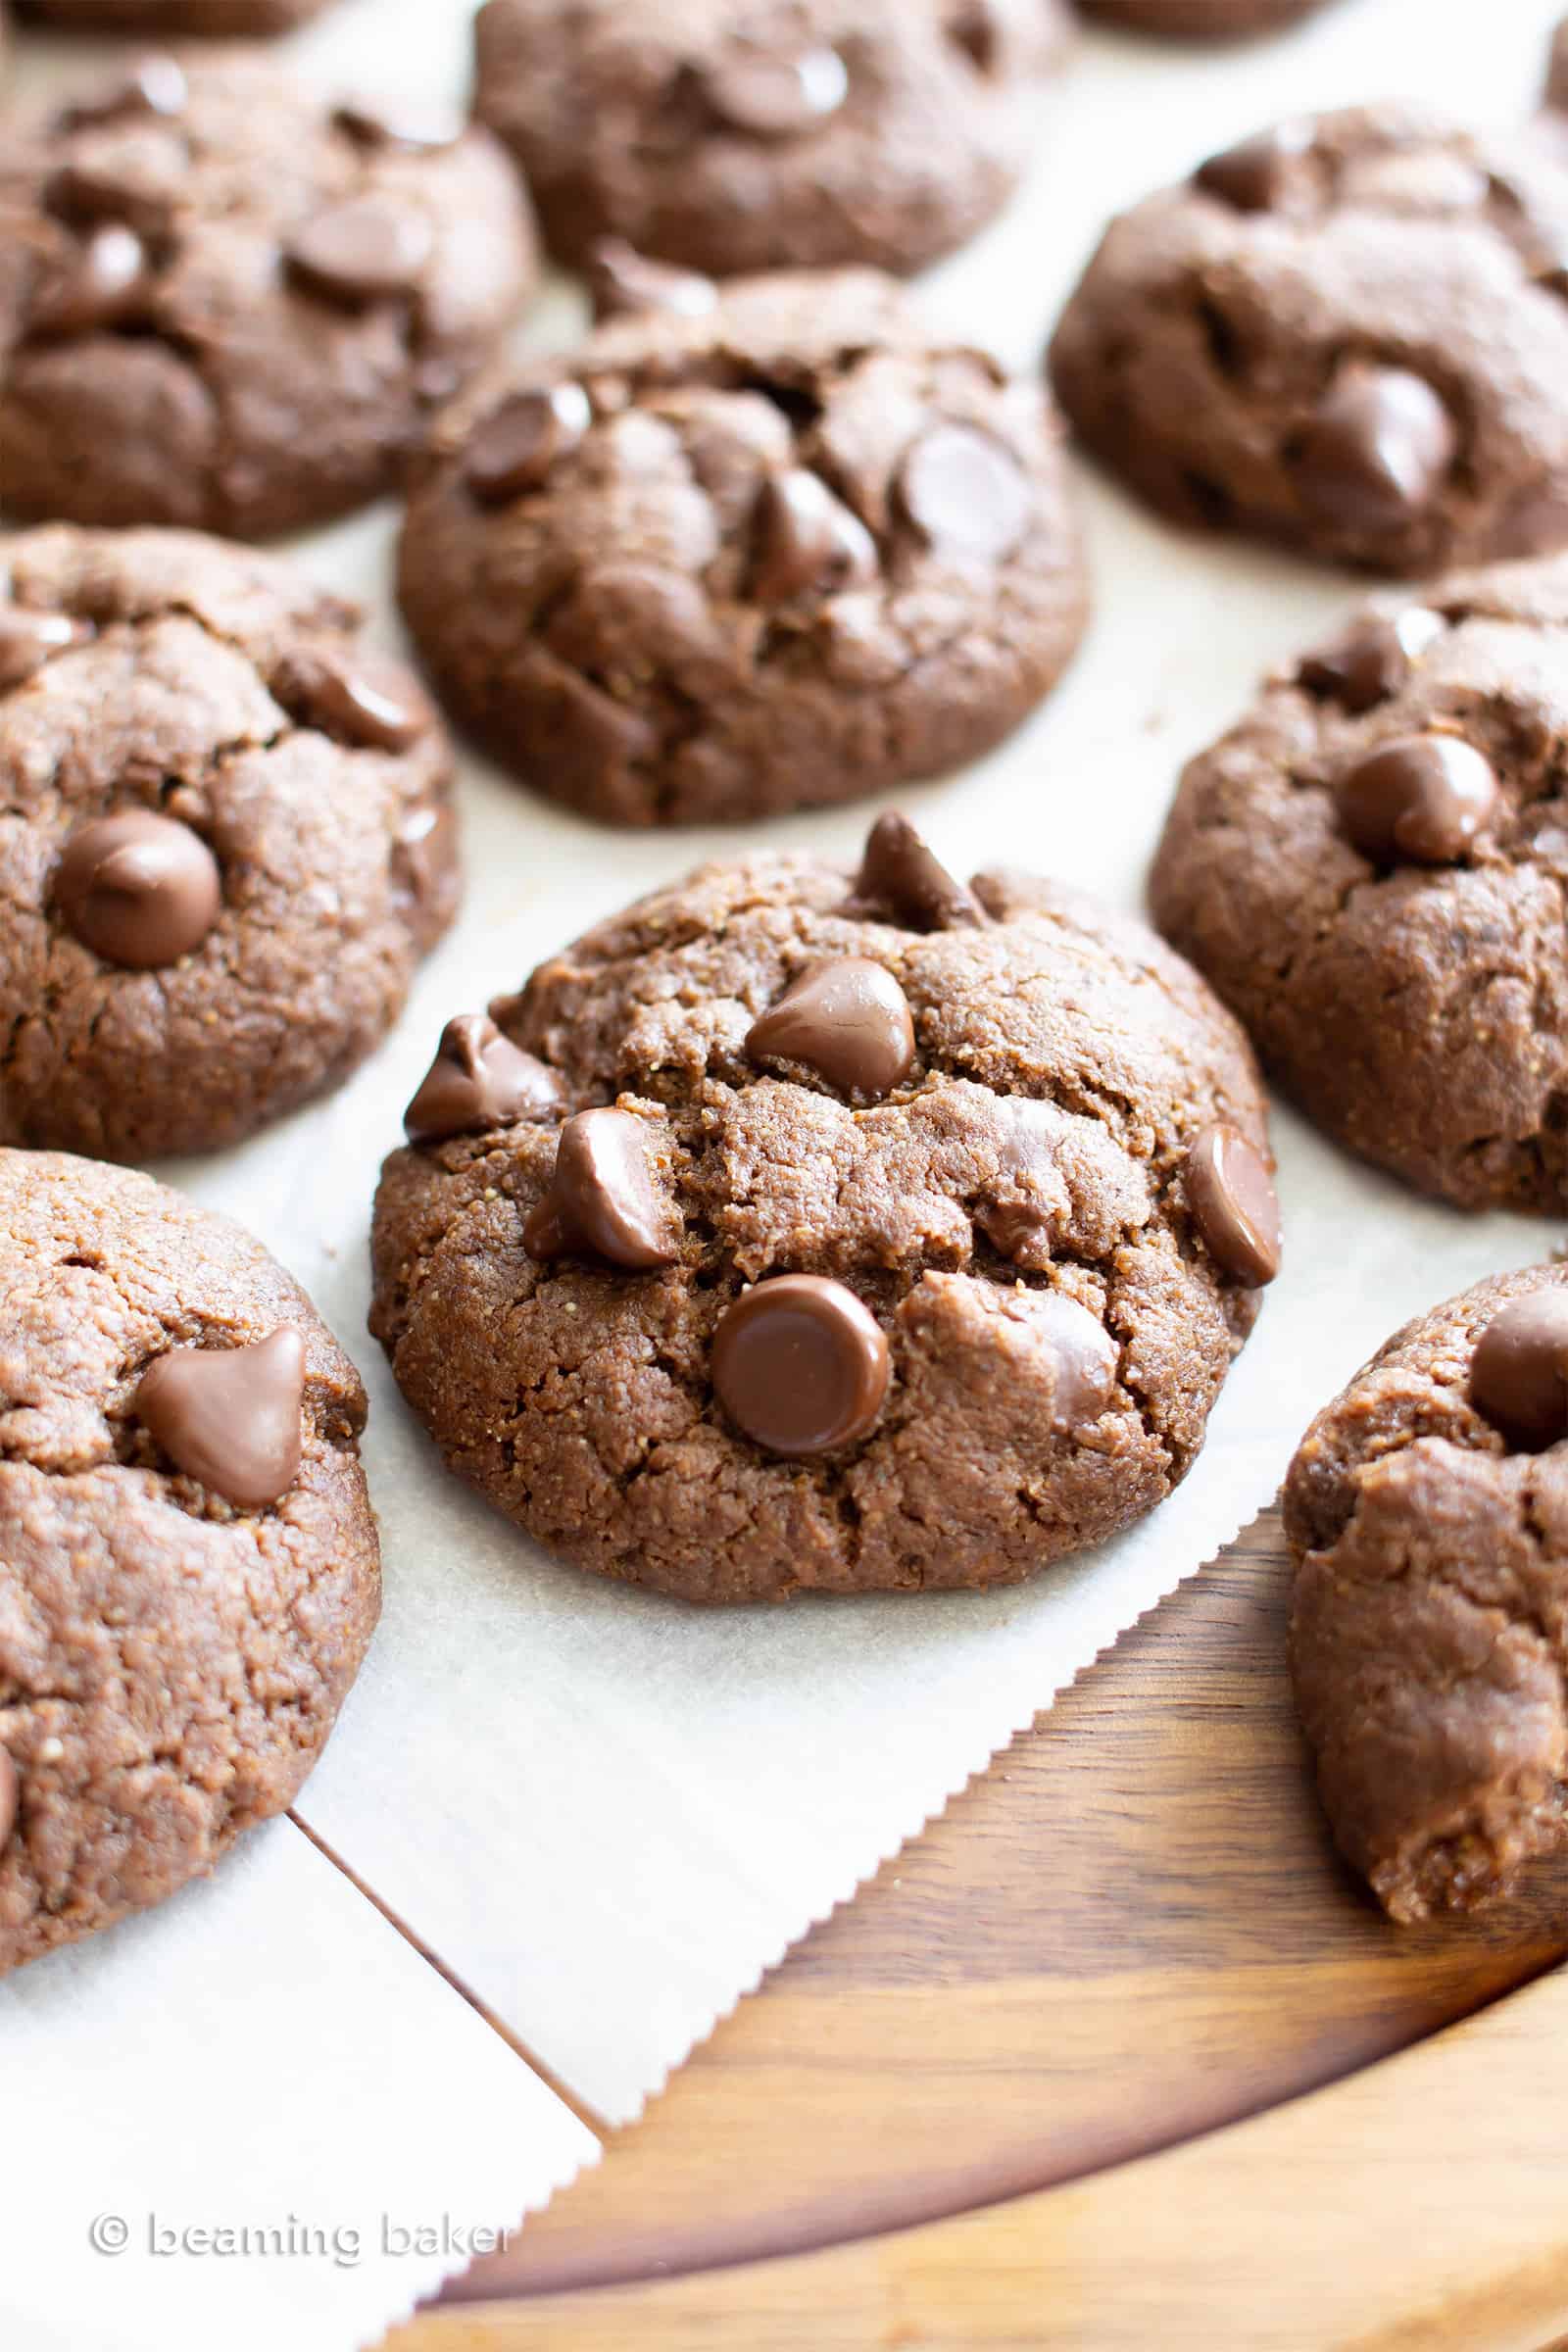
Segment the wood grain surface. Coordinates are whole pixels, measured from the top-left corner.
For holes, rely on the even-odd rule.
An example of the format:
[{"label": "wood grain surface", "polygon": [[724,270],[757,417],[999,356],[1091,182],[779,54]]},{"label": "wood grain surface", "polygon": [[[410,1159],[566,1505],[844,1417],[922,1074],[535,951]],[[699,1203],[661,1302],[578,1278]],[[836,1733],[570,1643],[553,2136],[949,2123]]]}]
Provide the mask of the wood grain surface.
[{"label": "wood grain surface", "polygon": [[[1478,1921],[1395,1931],[1341,1870],[1317,1815],[1283,1664],[1286,1562],[1272,1516],[1135,1629],[852,1905],[812,1935],[694,2056],[639,2125],[612,2137],[604,2162],[395,2342],[398,2352],[624,2343],[634,2315],[637,2343],[798,2343],[808,2311],[815,2344],[879,2344],[906,2304],[913,2343],[1187,2344],[1182,2311],[1210,2310],[1220,2273],[1262,2294],[1258,2261],[1278,2262],[1294,2299],[1278,2329],[1205,2335],[1208,2344],[1508,2344],[1511,2335],[1348,2333],[1350,2300],[1369,2324],[1403,2327],[1419,2296],[1408,2244],[1450,2206],[1455,2275],[1442,2294],[1472,2329],[1486,2294],[1520,2300],[1520,2264],[1541,2266],[1518,2341],[1536,2352],[1568,2321],[1568,2179],[1556,2056],[1535,2048],[1554,2036],[1568,2070],[1568,1976],[1488,2008],[1568,1950],[1568,1861],[1539,1868],[1516,1904]],[[1550,2133],[1552,2189],[1502,2195],[1488,2171],[1507,2151],[1541,2163]],[[1522,2073],[1512,2099],[1459,2125],[1498,2050]],[[1337,2281],[1338,2257],[1365,2238],[1383,2250],[1352,2295]],[[1390,2201],[1387,2167],[1409,2167],[1411,2191]],[[1017,2295],[1042,2305],[1021,2336]]]}]

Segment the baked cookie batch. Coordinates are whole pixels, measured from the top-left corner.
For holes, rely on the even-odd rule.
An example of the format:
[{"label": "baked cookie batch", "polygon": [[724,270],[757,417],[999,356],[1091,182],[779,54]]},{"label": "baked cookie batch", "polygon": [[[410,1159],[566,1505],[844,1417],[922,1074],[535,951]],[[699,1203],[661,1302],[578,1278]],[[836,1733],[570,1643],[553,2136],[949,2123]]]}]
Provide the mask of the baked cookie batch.
[{"label": "baked cookie batch", "polygon": [[[365,1394],[305,1296],[258,1245],[133,1165],[229,1146],[342,1081],[382,1040],[461,898],[453,720],[521,783],[610,826],[743,823],[952,772],[1011,733],[1071,661],[1090,608],[1064,432],[1167,516],[1400,579],[1265,682],[1251,710],[1183,775],[1151,879],[1155,933],[1044,878],[948,871],[901,814],[876,817],[858,865],[743,850],[643,899],[445,1028],[376,1193],[371,1329],[447,1464],[564,1561],[704,1603],[1009,1584],[1127,1527],[1183,1478],[1282,1255],[1261,1067],[1344,1147],[1457,1206],[1568,1207],[1568,136],[1561,43],[1539,122],[1505,143],[1390,107],[1266,126],[1109,226],[1032,380],[934,334],[897,280],[966,242],[1004,205],[1040,141],[1039,101],[1069,44],[1065,0],[485,1],[471,123],[313,91],[242,45],[138,53],[43,113],[10,111],[0,142],[0,1971],[163,1897],[295,1795],[359,1667],[379,1607],[377,1539],[357,1448]],[[1487,1282],[1401,1332],[1312,1425],[1286,1483],[1296,1687],[1339,1840],[1396,1919],[1485,1900],[1560,1834],[1568,1495],[1568,1279],[1552,1264]],[[428,682],[370,647],[356,611],[249,543],[322,521],[393,489],[405,497],[398,593]],[[20,20],[166,36],[281,32],[328,0],[16,0]],[[1080,0],[1086,16],[1185,40],[1264,34],[1312,0]],[[598,324],[555,358],[506,356],[545,251],[588,277]]]}]

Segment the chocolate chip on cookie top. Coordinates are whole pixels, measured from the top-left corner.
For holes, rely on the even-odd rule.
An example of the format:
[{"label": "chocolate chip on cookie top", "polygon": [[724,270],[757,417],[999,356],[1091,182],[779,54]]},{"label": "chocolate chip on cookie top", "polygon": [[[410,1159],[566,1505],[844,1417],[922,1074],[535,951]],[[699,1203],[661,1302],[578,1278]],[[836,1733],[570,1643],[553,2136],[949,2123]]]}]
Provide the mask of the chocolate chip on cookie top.
[{"label": "chocolate chip on cookie top", "polygon": [[1296,1566],[1291,1631],[1292,1674],[1326,1810],[1343,1850],[1396,1921],[1472,1909],[1507,1892],[1523,1865],[1563,1845],[1562,1770],[1568,1743],[1568,1643],[1558,1603],[1568,1556],[1568,1271],[1554,1264],[1488,1280],[1404,1326],[1317,1417],[1298,1448],[1284,1488],[1285,1524]]},{"label": "chocolate chip on cookie top", "polygon": [[330,104],[265,63],[148,58],[47,116],[14,112],[4,122],[0,223],[12,256],[0,292],[0,503],[19,515],[92,523],[175,523],[260,538],[322,519],[390,489],[428,416],[490,354],[532,284],[536,259],[526,200],[490,136],[454,121],[440,137],[408,137],[395,111]]},{"label": "chocolate chip on cookie top", "polygon": [[367,1407],[361,1381],[296,1284],[246,1232],[145,1176],[82,1158],[0,1149],[0,1622],[8,1629],[0,1731],[0,1973],[158,1901],[214,1866],[242,1832],[291,1804],[325,1741],[366,1650],[379,1608],[379,1550],[358,1448]]},{"label": "chocolate chip on cookie top", "polygon": [[433,1143],[474,1132],[484,1133],[516,1119],[548,1117],[564,1106],[564,1097],[558,1077],[533,1055],[520,1053],[487,1016],[468,1014],[454,1017],[444,1028],[436,1055],[405,1112],[405,1130],[411,1142]]},{"label": "chocolate chip on cookie top", "polygon": [[392,1024],[416,963],[451,921],[458,890],[451,751],[422,689],[406,670],[360,643],[357,612],[273,561],[188,533],[84,532],[58,525],[11,541],[9,595],[0,596],[0,751],[11,808],[0,831],[0,1033],[7,1042],[0,1141],[135,1159],[230,1144],[347,1074]]},{"label": "chocolate chip on cookie top", "polygon": [[1568,541],[1568,416],[1555,392],[1568,367],[1568,306],[1557,273],[1568,243],[1568,184],[1554,161],[1523,140],[1493,143],[1404,108],[1356,109],[1287,123],[1206,160],[1187,183],[1153,196],[1112,223],[1056,328],[1049,364],[1057,394],[1085,444],[1159,510],[1182,521],[1278,539],[1329,560],[1398,573],[1549,550]]},{"label": "chocolate chip on cookie top", "polygon": [[1561,913],[1568,869],[1568,787],[1556,748],[1568,737],[1568,560],[1559,557],[1444,577],[1408,601],[1391,597],[1358,612],[1329,641],[1271,678],[1241,722],[1187,767],[1154,863],[1150,898],[1158,927],[1208,978],[1248,1028],[1265,1063],[1313,1119],[1356,1152],[1457,1203],[1560,1210],[1568,1201],[1568,954]]},{"label": "chocolate chip on cookie top", "polygon": [[1143,929],[1047,884],[1002,875],[958,882],[900,816],[879,819],[858,871],[785,856],[711,866],[604,924],[490,1007],[500,1036],[553,1072],[570,1117],[526,1108],[392,1154],[375,1205],[373,1323],[403,1390],[451,1461],[537,1540],[580,1565],[700,1600],[1011,1581],[1112,1532],[1156,1503],[1184,1472],[1280,1251],[1261,1094],[1244,1040],[1194,974]]},{"label": "chocolate chip on cookie top", "polygon": [[476,386],[440,418],[412,498],[400,553],[402,605],[444,701],[504,763],[532,785],[604,821],[639,825],[737,819],[847,799],[912,776],[947,770],[1000,741],[1055,682],[1082,631],[1087,592],[1054,418],[1035,387],[1008,381],[983,355],[935,345],[892,282],[865,271],[741,280],[704,314],[647,310],[610,319],[567,359],[534,361]]},{"label": "chocolate chip on cookie top", "polygon": [[591,263],[606,238],[697,274],[866,263],[904,273],[920,268],[972,236],[1007,200],[1037,133],[1040,87],[1065,44],[1067,18],[1059,0],[669,0],[629,20],[618,0],[489,0],[477,15],[477,112],[513,149],[535,193],[549,243],[567,264]]}]

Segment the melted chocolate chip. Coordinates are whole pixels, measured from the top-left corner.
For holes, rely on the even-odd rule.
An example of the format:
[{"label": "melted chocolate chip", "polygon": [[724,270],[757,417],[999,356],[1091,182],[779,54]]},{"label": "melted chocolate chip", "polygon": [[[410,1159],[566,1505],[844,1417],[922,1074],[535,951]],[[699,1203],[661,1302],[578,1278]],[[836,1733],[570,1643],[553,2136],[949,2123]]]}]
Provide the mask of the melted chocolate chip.
[{"label": "melted chocolate chip", "polygon": [[94,229],[78,249],[42,275],[29,304],[26,322],[28,333],[44,336],[74,335],[119,324],[134,318],[145,301],[149,278],[148,257],[141,239],[122,223],[107,222]]},{"label": "melted chocolate chip", "polygon": [[469,490],[484,505],[500,505],[542,485],[558,461],[580,443],[593,418],[588,395],[578,383],[566,382],[551,389],[520,392],[509,398],[475,428],[466,446],[463,471]]},{"label": "melted chocolate chip", "polygon": [[909,821],[899,812],[889,811],[876,821],[869,833],[854,894],[857,904],[887,910],[902,927],[921,933],[988,925],[991,919],[973,891],[951,875],[935,857]]},{"label": "melted chocolate chip", "polygon": [[0,604],[0,693],[9,692],[22,685],[55,656],[92,637],[91,625],[60,612],[39,611],[8,604]]},{"label": "melted chocolate chip", "polygon": [[1427,733],[1402,737],[1382,745],[1350,767],[1339,783],[1338,806],[1342,828],[1354,847],[1375,863],[1392,864],[1405,860],[1433,864],[1461,862],[1492,817],[1499,798],[1496,775],[1483,755],[1460,738]]},{"label": "melted chocolate chip", "polygon": [[136,969],[167,968],[200,946],[220,918],[222,897],[219,868],[210,848],[187,825],[145,809],[127,809],[81,825],[69,838],[56,870],[53,897],[66,925],[79,942],[105,960]]},{"label": "melted chocolate chip", "polygon": [[1065,1434],[1090,1426],[1100,1418],[1115,1390],[1119,1349],[1095,1316],[1076,1299],[1060,1292],[1025,1292],[1004,1300],[1004,1314],[1027,1325],[1032,1335],[1044,1342],[1054,1361],[1055,1372],[1051,1414],[1052,1428]]},{"label": "melted chocolate chip", "polygon": [[284,249],[289,266],[316,290],[333,300],[357,306],[409,293],[416,286],[432,251],[433,235],[428,220],[413,209],[377,196],[349,198],[315,215],[294,230]]},{"label": "melted chocolate chip", "polygon": [[879,1100],[899,1085],[909,1069],[914,1054],[914,1030],[908,1003],[899,982],[885,967],[865,957],[843,957],[810,965],[750,1029],[744,1047],[751,1059],[778,1059],[803,1064],[841,1092],[867,1101]]},{"label": "melted chocolate chip", "polygon": [[0,1849],[8,1842],[16,1826],[20,1812],[20,1777],[16,1767],[8,1752],[0,1747]]},{"label": "melted chocolate chip", "polygon": [[937,425],[916,441],[905,458],[898,483],[905,514],[936,554],[950,561],[1000,564],[1018,547],[1035,504],[1030,483],[1014,457],[991,435],[968,425]]},{"label": "melted chocolate chip", "polygon": [[1408,682],[1414,662],[1444,630],[1441,615],[1414,606],[1395,617],[1361,614],[1336,640],[1301,660],[1298,675],[1301,684],[1311,693],[1336,703],[1355,716],[1397,695]]},{"label": "melted chocolate chip", "polygon": [[1553,1287],[1517,1299],[1502,1309],[1481,1333],[1472,1360],[1468,1396],[1475,1410],[1501,1432],[1514,1451],[1538,1451],[1568,1437],[1568,1293]]},{"label": "melted chocolate chip", "polygon": [[260,1508],[277,1501],[297,1481],[301,1459],[305,1351],[300,1332],[286,1324],[252,1346],[230,1348],[177,1348],[159,1357],[142,1377],[135,1396],[135,1415],[177,1468],[242,1509]]},{"label": "melted chocolate chip", "polygon": [[815,1456],[855,1443],[869,1434],[885,1402],[891,1371],[887,1338],[862,1300],[840,1283],[811,1275],[786,1275],[760,1283],[733,1303],[719,1321],[711,1349],[713,1390],[728,1416],[765,1450],[789,1457]]},{"label": "melted chocolate chip", "polygon": [[790,139],[812,129],[839,111],[848,93],[848,74],[843,59],[832,49],[816,46],[792,55],[740,52],[709,70],[703,77],[703,90],[711,109],[730,127],[763,139]]},{"label": "melted chocolate chip", "polygon": [[1237,1128],[1223,1121],[1203,1128],[1191,1147],[1186,1163],[1186,1200],[1201,1240],[1222,1270],[1253,1289],[1272,1283],[1280,1269],[1282,1239],[1279,1205],[1269,1169],[1261,1153]]},{"label": "melted chocolate chip", "polygon": [[1421,512],[1432,500],[1446,475],[1459,444],[1454,422],[1443,400],[1425,379],[1406,370],[1357,363],[1341,368],[1306,430],[1294,461],[1294,475],[1302,504],[1330,521],[1351,529],[1396,529]]},{"label": "melted chocolate chip", "polygon": [[758,603],[772,606],[808,594],[828,596],[874,580],[878,566],[876,545],[865,527],[814,473],[801,467],[766,478],[759,498],[756,558],[751,590]]},{"label": "melted chocolate chip", "polygon": [[677,1252],[666,1238],[669,1225],[649,1166],[649,1125],[638,1116],[612,1107],[578,1112],[563,1126],[551,1186],[524,1225],[523,1246],[536,1260],[588,1251],[626,1269],[647,1269],[671,1263]]},{"label": "melted chocolate chip", "polygon": [[471,1132],[485,1132],[519,1121],[544,1119],[564,1107],[564,1094],[558,1077],[542,1062],[516,1047],[484,1015],[466,1013],[446,1023],[434,1060],[405,1112],[404,1128],[412,1143],[429,1143]]},{"label": "melted chocolate chip", "polygon": [[404,664],[369,648],[327,647],[291,658],[277,686],[278,697],[298,719],[348,746],[400,753],[414,743],[432,724],[432,714],[419,685]]},{"label": "melted chocolate chip", "polygon": [[595,245],[589,263],[589,278],[596,318],[601,320],[613,317],[656,311],[675,317],[696,318],[708,315],[716,305],[719,290],[711,278],[642,256],[622,238],[604,238]]},{"label": "melted chocolate chip", "polygon": [[1250,137],[1208,158],[1194,174],[1197,186],[1244,214],[1257,214],[1273,208],[1287,185],[1291,165],[1312,147],[1311,124],[1290,122]]}]

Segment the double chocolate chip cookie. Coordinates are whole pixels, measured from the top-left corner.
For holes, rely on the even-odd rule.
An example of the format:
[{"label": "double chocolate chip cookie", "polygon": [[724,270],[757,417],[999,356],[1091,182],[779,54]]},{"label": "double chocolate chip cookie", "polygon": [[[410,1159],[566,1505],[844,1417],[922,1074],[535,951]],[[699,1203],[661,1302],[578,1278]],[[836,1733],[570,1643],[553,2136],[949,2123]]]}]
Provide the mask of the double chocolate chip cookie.
[{"label": "double chocolate chip cookie", "polygon": [[1325,4],[1325,0],[1079,0],[1079,7],[1091,20],[1162,37],[1186,40],[1235,40],[1277,30],[1308,15]]},{"label": "double chocolate chip cookie", "polygon": [[[1038,387],[1008,380],[983,354],[935,344],[888,278],[864,271],[768,275],[736,283],[701,307],[692,278],[640,277],[663,306],[611,318],[579,349],[477,385],[439,419],[410,506],[401,550],[402,606],[452,713],[523,780],[594,817],[633,825],[746,818],[847,799],[961,765],[1003,738],[1051,687],[1074,649],[1086,614],[1086,584],[1054,419]],[[639,284],[636,256],[612,257],[612,304],[623,307]]]},{"label": "double chocolate chip cookie", "polygon": [[1568,1205],[1568,942],[1562,921],[1568,856],[1568,558],[1445,577],[1414,600],[1387,599],[1359,611],[1340,633],[1268,682],[1250,713],[1186,770],[1155,862],[1151,897],[1157,924],[1242,1018],[1267,1066],[1313,1119],[1352,1150],[1463,1207],[1496,1204],[1560,1212]]},{"label": "double chocolate chip cookie", "polygon": [[414,965],[455,913],[458,885],[450,748],[416,681],[359,641],[356,612],[270,560],[181,532],[86,533],[56,525],[9,544],[10,594],[0,604],[0,1141],[135,1159],[228,1145],[347,1076],[397,1017]]},{"label": "double chocolate chip cookie", "polygon": [[290,1804],[323,1745],[368,1643],[380,1605],[378,1545],[357,1446],[367,1406],[361,1382],[298,1287],[249,1235],[146,1177],[69,1157],[0,1151],[0,1973],[160,1900],[214,1864],[243,1831]]},{"label": "double chocolate chip cookie", "polygon": [[1396,1920],[1416,1921],[1442,1909],[1467,1910],[1505,1892],[1521,1864],[1563,1845],[1568,1729],[1568,1270],[1552,1265],[1488,1280],[1403,1328],[1316,1419],[1294,1459],[1285,1490],[1285,1524],[1296,1563],[1291,1651],[1296,1689],[1329,1818],[1344,1851]]},{"label": "double chocolate chip cookie", "polygon": [[532,221],[507,158],[483,130],[323,99],[267,65],[153,58],[45,117],[13,114],[0,122],[0,506],[24,518],[201,526],[240,537],[266,537],[326,518],[390,489],[431,413],[487,358],[534,280]]},{"label": "double chocolate chip cookie", "polygon": [[147,34],[163,38],[254,36],[283,32],[323,12],[332,0],[11,0],[19,14],[64,30]]},{"label": "double chocolate chip cookie", "polygon": [[1568,173],[1522,139],[1494,143],[1404,110],[1385,107],[1288,122],[1207,160],[1185,185],[1156,195],[1112,223],[1062,318],[1051,348],[1051,374],[1083,442],[1152,506],[1181,522],[1264,536],[1333,561],[1406,575],[1446,564],[1550,551],[1568,539]]},{"label": "double chocolate chip cookie", "polygon": [[578,1566],[704,1602],[1012,1583],[1129,1525],[1168,1494],[1200,1450],[1210,1408],[1280,1257],[1261,1089],[1243,1036],[1194,973],[1143,929],[1049,883],[1003,874],[956,882],[899,816],[874,827],[859,873],[795,856],[710,866],[593,931],[513,996],[453,1022],[407,1116],[411,1144],[386,1162],[375,1207],[373,1325],[405,1395],[452,1465],[538,1541]]},{"label": "double chocolate chip cookie", "polygon": [[567,264],[581,265],[598,237],[619,235],[648,253],[714,273],[860,263],[910,272],[964,242],[1003,207],[1027,160],[1041,81],[1063,46],[1067,21],[1059,0],[758,0],[738,10],[729,0],[666,0],[657,9],[626,9],[619,0],[489,0],[477,17],[477,112],[512,148],[533,187],[550,246]]}]

